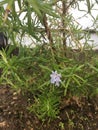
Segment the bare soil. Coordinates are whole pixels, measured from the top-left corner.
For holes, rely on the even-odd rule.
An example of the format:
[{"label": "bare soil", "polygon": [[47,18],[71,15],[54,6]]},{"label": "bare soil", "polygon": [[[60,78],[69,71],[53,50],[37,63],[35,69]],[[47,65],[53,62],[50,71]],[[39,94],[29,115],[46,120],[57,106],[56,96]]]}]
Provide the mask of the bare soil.
[{"label": "bare soil", "polygon": [[77,98],[79,97],[74,97],[70,99],[67,99],[67,97],[64,97],[61,102],[60,111],[58,118],[52,121],[47,121],[43,122],[38,119],[34,114],[29,112],[27,108],[29,107],[31,101],[30,100],[31,98],[33,103],[33,99],[32,95],[29,94],[25,95],[20,94],[20,92],[17,93],[7,86],[0,86],[0,130],[98,130],[98,98],[96,97],[92,99],[88,99],[84,97],[81,99]]}]

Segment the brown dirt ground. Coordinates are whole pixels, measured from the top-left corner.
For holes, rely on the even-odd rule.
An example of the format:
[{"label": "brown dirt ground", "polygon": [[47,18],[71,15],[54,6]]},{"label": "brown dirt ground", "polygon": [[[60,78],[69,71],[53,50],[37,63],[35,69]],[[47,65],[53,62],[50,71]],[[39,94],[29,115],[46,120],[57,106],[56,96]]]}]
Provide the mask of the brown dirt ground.
[{"label": "brown dirt ground", "polygon": [[33,103],[33,97],[30,97],[33,95],[27,94],[27,96],[21,95],[19,92],[17,93],[8,87],[6,86],[1,86],[0,89],[0,130],[98,130],[98,102],[97,97],[93,99],[89,99],[83,98],[80,100],[79,98],[75,97],[74,97],[71,99],[63,98],[61,104],[59,118],[54,120],[50,122],[47,121],[45,122],[44,123],[39,120],[38,119],[33,113],[29,113],[29,112],[26,108],[30,105],[29,100],[31,98]]}]

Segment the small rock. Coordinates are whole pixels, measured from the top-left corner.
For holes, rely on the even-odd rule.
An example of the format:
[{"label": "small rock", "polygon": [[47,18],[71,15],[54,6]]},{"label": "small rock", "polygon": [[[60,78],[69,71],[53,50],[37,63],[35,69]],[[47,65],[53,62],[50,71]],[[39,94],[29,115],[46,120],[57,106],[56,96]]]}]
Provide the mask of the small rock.
[{"label": "small rock", "polygon": [[18,99],[15,95],[15,97],[13,97],[13,100],[17,100]]}]

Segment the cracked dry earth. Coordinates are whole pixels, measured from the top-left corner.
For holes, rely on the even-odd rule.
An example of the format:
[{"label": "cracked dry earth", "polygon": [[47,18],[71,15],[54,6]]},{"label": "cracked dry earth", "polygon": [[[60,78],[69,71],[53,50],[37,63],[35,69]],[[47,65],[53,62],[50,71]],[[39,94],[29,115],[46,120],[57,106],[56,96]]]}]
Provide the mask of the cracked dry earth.
[{"label": "cracked dry earth", "polygon": [[[28,109],[26,109],[30,104],[30,102],[33,102],[33,98],[32,95],[28,94],[26,96],[19,93],[17,93],[7,86],[1,86],[0,89],[0,130],[98,130],[98,97],[96,97],[93,99],[85,99],[87,98],[80,99],[76,97],[70,98],[72,99],[63,98],[61,102],[59,118],[52,121],[41,122],[33,113],[29,113]],[[29,100],[32,99],[32,101]]]}]

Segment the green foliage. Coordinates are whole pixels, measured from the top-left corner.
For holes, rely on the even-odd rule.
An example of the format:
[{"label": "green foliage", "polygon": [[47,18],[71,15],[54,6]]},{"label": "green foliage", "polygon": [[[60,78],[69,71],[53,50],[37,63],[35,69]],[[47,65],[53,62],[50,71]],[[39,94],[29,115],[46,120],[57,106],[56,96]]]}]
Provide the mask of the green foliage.
[{"label": "green foliage", "polygon": [[[39,119],[43,120],[50,119],[54,119],[58,117],[62,98],[67,96],[69,98],[74,96],[87,97],[94,96],[98,94],[98,83],[96,82],[98,78],[98,61],[94,59],[96,54],[93,54],[92,48],[88,43],[90,40],[90,35],[82,30],[82,28],[75,21],[72,15],[68,13],[68,9],[74,6],[78,6],[78,1],[70,1],[64,0],[66,1],[46,0],[15,0],[17,1],[11,0],[2,0],[0,3],[0,28],[2,31],[7,33],[8,39],[10,39],[11,45],[5,50],[0,50],[0,68],[1,72],[0,85],[8,85],[12,88],[16,90],[21,90],[24,94],[30,92],[34,98],[34,102],[31,102],[30,106],[28,109],[36,115]],[[25,35],[32,38],[32,45],[36,44],[32,48],[21,45],[21,42]],[[90,1],[86,0],[87,6],[87,13],[91,13],[92,6]],[[7,13],[3,6],[4,4],[8,4],[10,6],[10,10],[9,14],[5,14]],[[51,82],[51,73],[56,71],[56,73]],[[55,84],[58,79],[58,74],[60,77],[58,86]],[[16,2],[19,9],[17,12],[16,6]],[[73,50],[73,41],[76,48]],[[20,39],[17,40],[18,35]],[[20,17],[24,14],[23,18]]]},{"label": "green foliage", "polygon": [[[10,85],[13,89],[20,90],[24,93],[27,92],[31,92],[34,97],[34,103],[28,109],[32,112],[33,112],[37,115],[39,119],[43,120],[48,119],[52,119],[57,118],[58,114],[59,114],[60,104],[62,97],[70,95],[71,96],[86,96],[86,97],[95,95],[98,91],[97,89],[98,83],[94,82],[96,81],[98,77],[96,72],[98,71],[98,66],[94,67],[94,64],[90,65],[89,62],[80,63],[75,60],[71,57],[72,58],[66,58],[63,53],[60,53],[61,55],[58,54],[59,52],[56,47],[57,52],[56,55],[54,53],[54,58],[52,57],[50,49],[46,46],[39,45],[34,48],[30,49],[30,48],[20,46],[19,48],[19,52],[18,56],[14,55],[11,56],[12,47],[12,45],[6,53],[4,50],[0,52],[1,57],[0,62],[0,67],[2,70],[1,78],[0,80],[1,84]],[[52,84],[50,80],[50,76],[53,70],[55,70],[59,73],[61,74],[61,81],[60,86],[55,86],[55,84]]]},{"label": "green foliage", "polygon": [[[35,40],[40,41],[40,38],[39,38],[41,34],[40,35],[39,27],[40,29],[43,25],[44,24],[43,21],[44,14],[51,15],[49,16],[55,17],[59,17],[54,12],[50,3],[51,2],[45,2],[41,0],[14,0],[4,0],[0,2],[0,6],[2,11],[2,15],[0,21],[0,28],[4,30],[8,35],[8,36],[14,43],[15,44],[16,35],[18,35],[22,38],[26,33],[29,36],[33,37]],[[9,9],[10,11],[8,15],[5,9],[4,11],[3,5],[6,4],[9,6]],[[7,17],[5,21],[4,20],[5,16],[6,17],[7,14]]]},{"label": "green foliage", "polygon": [[37,96],[39,97],[35,98],[35,102],[29,109],[32,113],[32,111],[40,118],[38,119],[46,120],[48,118],[53,119],[57,118],[57,117],[59,113],[60,98],[60,95],[56,92],[59,90],[55,89],[53,90],[55,91],[50,90],[52,91],[46,90],[47,91],[43,90],[45,91],[41,94]]},{"label": "green foliage", "polygon": [[[24,76],[24,72],[25,73],[28,73],[24,71],[28,68],[27,64],[30,65],[30,57],[25,57],[24,55],[20,56],[21,55],[17,56],[12,56],[11,58],[9,54],[10,50],[9,48],[9,51],[7,53],[3,50],[4,51],[0,51],[1,58],[0,59],[0,66],[1,70],[3,67],[1,81],[3,84],[7,84],[13,87],[14,88],[19,89],[20,86],[20,88],[22,87],[23,89],[24,85],[26,87],[28,86],[26,78],[27,77],[26,74]],[[25,62],[26,60],[26,64]]]}]

